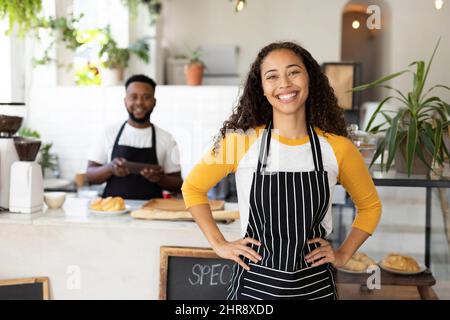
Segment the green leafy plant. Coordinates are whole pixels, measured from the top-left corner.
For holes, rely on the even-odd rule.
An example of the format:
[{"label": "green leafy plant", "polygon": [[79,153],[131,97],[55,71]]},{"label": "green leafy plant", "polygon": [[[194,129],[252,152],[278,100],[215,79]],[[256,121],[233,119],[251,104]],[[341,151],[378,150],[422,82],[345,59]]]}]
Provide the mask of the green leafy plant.
[{"label": "green leafy plant", "polygon": [[29,29],[30,30],[35,25],[36,25],[39,19],[39,15],[42,10],[42,0],[0,0],[0,20],[8,17],[9,23],[9,29],[6,34],[10,34],[16,24],[19,36],[23,37]]},{"label": "green leafy plant", "polygon": [[29,128],[23,128],[19,130],[18,135],[22,137],[27,137],[39,139],[40,137],[40,135],[38,131],[33,130]]},{"label": "green leafy plant", "polygon": [[[443,140],[443,133],[449,125],[450,111],[450,105],[435,95],[429,96],[436,89],[450,90],[450,87],[439,84],[433,86],[424,93],[424,89],[433,59],[440,43],[440,38],[427,65],[424,61],[414,61],[404,70],[381,78],[370,83],[353,88],[355,92],[377,87],[381,87],[395,92],[395,95],[389,95],[380,102],[367,124],[366,131],[374,133],[384,133],[385,135],[380,139],[372,160],[371,165],[381,156],[381,170],[385,164],[386,172],[391,168],[397,150],[401,151],[406,161],[408,175],[410,175],[415,155],[430,169],[436,164],[442,166],[445,159],[449,157],[449,152]],[[383,83],[407,73],[412,74],[412,86],[408,92],[404,92]],[[386,103],[391,100],[401,103],[398,112],[382,110]],[[378,126],[372,126],[374,119],[379,114],[386,120]],[[435,161],[431,164],[426,161],[426,152]],[[387,159],[384,154],[387,149]],[[411,69],[414,65],[416,70]]]},{"label": "green leafy plant", "polygon": [[53,17],[42,18],[38,19],[34,28],[34,35],[37,40],[41,39],[40,32],[42,31],[46,31],[52,40],[45,49],[41,57],[39,58],[33,58],[33,66],[42,65],[46,65],[52,62],[56,62],[56,59],[51,57],[52,50],[57,43],[63,43],[67,49],[74,51],[89,41],[86,38],[85,33],[96,32],[96,30],[91,30],[83,31],[77,30],[74,26],[82,19],[83,15],[82,14],[78,16],[62,17],[55,18]]},{"label": "green leafy plant", "polygon": [[[34,66],[56,63],[59,68],[63,66],[54,56],[54,49],[57,44],[63,44],[67,50],[75,51],[79,54],[89,50],[94,51],[98,58],[84,66],[79,67],[75,72],[76,83],[85,85],[101,83],[100,75],[89,64],[101,65],[109,69],[124,69],[128,67],[131,56],[135,55],[146,63],[150,61],[148,38],[143,38],[125,48],[121,48],[113,37],[109,26],[103,29],[78,30],[77,26],[84,15],[63,17],[39,17],[42,7],[41,0],[25,0],[21,1],[11,0],[0,0],[0,19],[9,16],[11,26],[17,22],[22,32],[32,29],[32,34],[39,42],[42,38],[42,33],[46,34],[50,41],[40,56],[34,57],[32,62]],[[123,0],[131,10],[137,9],[139,3],[146,5],[152,13],[158,13],[161,8],[160,0]]]},{"label": "green leafy plant", "polygon": [[100,60],[105,68],[112,69],[124,69],[128,67],[129,61],[131,54],[134,54],[142,60],[148,63],[150,58],[149,55],[149,46],[145,39],[140,39],[135,43],[126,48],[122,48],[118,47],[116,40],[112,37],[111,32],[109,26],[104,29],[104,39],[102,42],[101,48],[99,52],[99,56]]},{"label": "green leafy plant", "polygon": [[53,143],[46,143],[41,146],[40,151],[39,164],[41,165],[43,173],[44,173],[46,168],[52,170],[56,169],[57,165],[50,151],[52,147]]},{"label": "green leafy plant", "polygon": [[201,58],[202,54],[201,49],[194,49],[196,50],[189,49],[189,55],[187,56],[188,60],[188,64],[199,64],[205,67],[205,65]]},{"label": "green leafy plant", "polygon": [[[140,39],[126,48],[120,48],[113,37],[109,26],[103,29],[97,29],[79,30],[75,28],[78,22],[82,19],[83,15],[66,18],[55,18],[51,17],[39,20],[37,29],[49,30],[53,40],[45,50],[43,55],[38,59],[33,59],[34,65],[44,65],[57,61],[49,55],[57,42],[64,43],[66,48],[73,51],[91,49],[96,50],[99,61],[103,67],[110,69],[124,69],[128,67],[130,58],[133,54],[142,60],[148,63],[150,59],[149,52],[149,46],[146,38]],[[75,71],[76,83],[86,85],[94,84],[95,86],[101,82],[99,74],[95,72],[95,68],[91,68],[91,62],[90,64],[80,67]],[[39,35],[37,31],[36,36],[39,40]]]}]

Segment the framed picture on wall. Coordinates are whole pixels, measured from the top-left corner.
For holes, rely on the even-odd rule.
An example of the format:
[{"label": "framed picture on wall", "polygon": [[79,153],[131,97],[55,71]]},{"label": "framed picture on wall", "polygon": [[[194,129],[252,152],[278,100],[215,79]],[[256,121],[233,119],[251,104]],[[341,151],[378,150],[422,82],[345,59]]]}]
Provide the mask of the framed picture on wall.
[{"label": "framed picture on wall", "polygon": [[354,87],[360,84],[361,74],[361,66],[359,63],[345,62],[329,62],[324,64],[323,62],[322,69],[324,73],[328,78],[331,86],[333,88],[338,101],[339,106],[345,110],[355,110],[359,109],[360,99],[360,93],[348,92]]}]

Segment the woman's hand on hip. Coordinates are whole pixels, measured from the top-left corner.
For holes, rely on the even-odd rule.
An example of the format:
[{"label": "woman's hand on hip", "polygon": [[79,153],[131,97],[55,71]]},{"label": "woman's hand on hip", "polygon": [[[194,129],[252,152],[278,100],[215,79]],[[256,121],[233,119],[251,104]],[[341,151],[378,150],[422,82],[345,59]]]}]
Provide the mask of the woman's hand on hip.
[{"label": "woman's hand on hip", "polygon": [[308,244],[319,243],[320,247],[312,251],[304,257],[308,263],[312,263],[312,267],[319,266],[326,263],[330,263],[337,268],[342,267],[345,263],[343,255],[341,255],[339,251],[335,251],[329,242],[321,238],[315,238],[307,241]]},{"label": "woman's hand on hip", "polygon": [[240,256],[243,256],[256,263],[263,258],[254,250],[247,245],[254,244],[260,247],[261,243],[260,242],[252,238],[247,237],[247,238],[237,240],[232,242],[224,241],[214,246],[213,248],[216,254],[221,257],[226,259],[233,260],[247,270],[250,270],[249,266],[243,262]]}]

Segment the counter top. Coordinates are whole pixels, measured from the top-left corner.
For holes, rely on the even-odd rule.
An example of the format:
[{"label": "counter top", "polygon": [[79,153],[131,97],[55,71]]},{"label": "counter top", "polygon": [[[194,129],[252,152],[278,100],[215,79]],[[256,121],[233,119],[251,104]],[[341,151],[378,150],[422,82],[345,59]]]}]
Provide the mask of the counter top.
[{"label": "counter top", "polygon": [[[48,209],[45,205],[43,211],[31,214],[23,214],[7,212],[0,213],[0,224],[20,224],[43,225],[68,225],[75,224],[93,227],[108,227],[164,229],[190,229],[197,228],[196,222],[190,221],[170,221],[142,220],[132,218],[129,212],[118,216],[101,216],[91,213],[88,208],[89,199],[85,198],[68,197],[61,209]],[[229,224],[219,223],[220,229],[232,231],[239,229],[239,221],[235,221]],[[130,207],[131,211],[135,210],[141,207],[147,201],[130,200],[126,200],[126,204]],[[237,203],[225,203],[225,210],[237,210]]]},{"label": "counter top", "polygon": [[[6,279],[33,277],[49,277],[51,299],[158,299],[160,280],[160,250],[161,246],[192,247],[204,248],[210,246],[197,224],[189,221],[168,221],[138,220],[131,217],[129,213],[114,217],[96,217],[89,213],[88,206],[89,199],[75,198],[70,195],[61,210],[50,210],[45,208],[41,213],[31,214],[0,213],[0,261],[9,261],[1,265],[1,278]],[[226,239],[235,240],[241,238],[239,220],[229,224],[219,223],[219,228]],[[126,201],[132,209],[138,208],[144,202]],[[226,209],[234,210],[236,204],[226,203]]]}]

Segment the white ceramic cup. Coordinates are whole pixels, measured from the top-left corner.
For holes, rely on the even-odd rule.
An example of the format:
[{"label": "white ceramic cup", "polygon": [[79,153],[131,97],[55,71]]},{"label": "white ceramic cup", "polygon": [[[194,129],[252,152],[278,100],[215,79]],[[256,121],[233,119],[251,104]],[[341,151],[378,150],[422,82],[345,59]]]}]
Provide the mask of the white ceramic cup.
[{"label": "white ceramic cup", "polygon": [[66,197],[66,193],[64,192],[46,192],[48,193],[44,193],[44,201],[50,210],[51,209],[58,209],[62,207],[65,201]]}]

